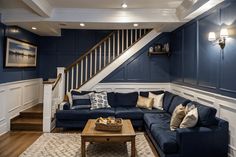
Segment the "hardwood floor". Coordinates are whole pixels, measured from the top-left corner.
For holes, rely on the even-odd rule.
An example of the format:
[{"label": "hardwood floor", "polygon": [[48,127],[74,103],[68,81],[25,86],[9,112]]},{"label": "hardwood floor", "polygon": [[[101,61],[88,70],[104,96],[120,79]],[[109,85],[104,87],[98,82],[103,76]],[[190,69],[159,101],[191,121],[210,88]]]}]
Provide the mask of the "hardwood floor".
[{"label": "hardwood floor", "polygon": [[42,132],[32,132],[26,131],[28,132],[22,131],[15,131],[13,132],[9,132],[1,136],[0,137],[0,157],[16,157],[18,156],[28,147],[39,137],[42,135]]},{"label": "hardwood floor", "polygon": [[[0,136],[0,157],[17,157],[23,152],[35,141],[42,135],[42,132],[38,132],[20,131],[12,131]],[[57,133],[81,133],[81,131],[79,130],[67,130],[65,131],[60,129],[56,129],[52,132]],[[155,156],[155,157],[159,157],[158,154],[155,149],[148,137],[145,135],[146,138]]]}]

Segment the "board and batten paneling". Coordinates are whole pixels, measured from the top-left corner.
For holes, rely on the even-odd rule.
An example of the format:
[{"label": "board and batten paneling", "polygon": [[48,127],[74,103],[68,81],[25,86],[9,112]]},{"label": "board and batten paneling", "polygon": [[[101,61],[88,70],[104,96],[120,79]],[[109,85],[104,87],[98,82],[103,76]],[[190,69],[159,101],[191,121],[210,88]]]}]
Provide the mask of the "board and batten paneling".
[{"label": "board and batten paneling", "polygon": [[[172,32],[171,38],[172,46],[172,52],[170,65],[171,81],[173,82],[207,91],[216,93],[227,96],[236,98],[236,83],[235,85],[236,75],[235,71],[236,63],[236,55],[235,51],[236,47],[235,45],[236,37],[236,16],[235,18],[236,10],[236,1],[226,1],[200,16],[189,22]],[[228,28],[229,36],[226,40],[226,45],[223,51],[217,43],[208,41],[208,33],[212,31],[216,33],[217,39],[220,34],[220,28]]]},{"label": "board and batten paneling", "polygon": [[236,108],[235,103],[236,105],[236,99],[218,94],[213,93],[189,87],[176,84],[170,84],[170,88],[172,92],[186,98],[200,103],[209,106],[213,107],[217,109],[217,117],[221,118],[229,122],[229,135],[230,139],[229,148],[229,157],[235,157],[236,155]]},{"label": "board and batten paneling", "polygon": [[35,105],[39,103],[42,103],[42,96],[43,88],[42,79],[34,79],[30,80],[25,80],[0,84],[0,109],[1,107],[0,114],[0,135],[10,130],[10,119],[11,119],[17,116],[22,111]]}]

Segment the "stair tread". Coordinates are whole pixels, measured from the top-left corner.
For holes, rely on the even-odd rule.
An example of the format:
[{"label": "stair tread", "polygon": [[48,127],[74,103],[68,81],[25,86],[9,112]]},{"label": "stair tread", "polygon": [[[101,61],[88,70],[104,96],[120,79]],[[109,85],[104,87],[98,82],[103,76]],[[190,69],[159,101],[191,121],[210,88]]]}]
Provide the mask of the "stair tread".
[{"label": "stair tread", "polygon": [[21,112],[22,113],[43,113],[43,104],[38,104],[34,106]]},{"label": "stair tread", "polygon": [[12,121],[11,124],[37,124],[42,125],[43,121],[42,119],[34,118],[30,119],[32,118],[19,118],[17,119]]}]

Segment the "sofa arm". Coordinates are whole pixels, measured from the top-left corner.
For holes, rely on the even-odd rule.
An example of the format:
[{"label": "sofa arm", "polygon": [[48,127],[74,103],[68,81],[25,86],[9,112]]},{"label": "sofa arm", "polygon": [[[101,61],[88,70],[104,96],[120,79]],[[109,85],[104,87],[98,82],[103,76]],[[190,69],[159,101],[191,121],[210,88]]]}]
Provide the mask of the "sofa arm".
[{"label": "sofa arm", "polygon": [[228,141],[229,143],[228,136],[228,129],[222,128],[218,126],[214,126],[216,127],[209,128],[205,127],[189,128],[177,129],[176,131],[177,141],[179,148],[179,152],[181,155],[181,157],[212,157],[227,157],[228,151]]},{"label": "sofa arm", "polygon": [[69,110],[70,108],[70,104],[67,102],[63,102],[59,104],[58,109],[61,110]]}]

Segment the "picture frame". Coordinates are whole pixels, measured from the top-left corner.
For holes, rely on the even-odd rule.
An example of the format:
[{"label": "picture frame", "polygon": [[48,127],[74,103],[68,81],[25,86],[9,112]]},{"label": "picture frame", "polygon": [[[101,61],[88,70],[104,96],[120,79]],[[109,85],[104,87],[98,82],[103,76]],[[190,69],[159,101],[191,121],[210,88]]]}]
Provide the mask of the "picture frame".
[{"label": "picture frame", "polygon": [[20,68],[25,67],[36,67],[37,65],[37,46],[34,45],[23,41],[7,37],[6,40],[5,65],[5,67],[16,67]]}]

